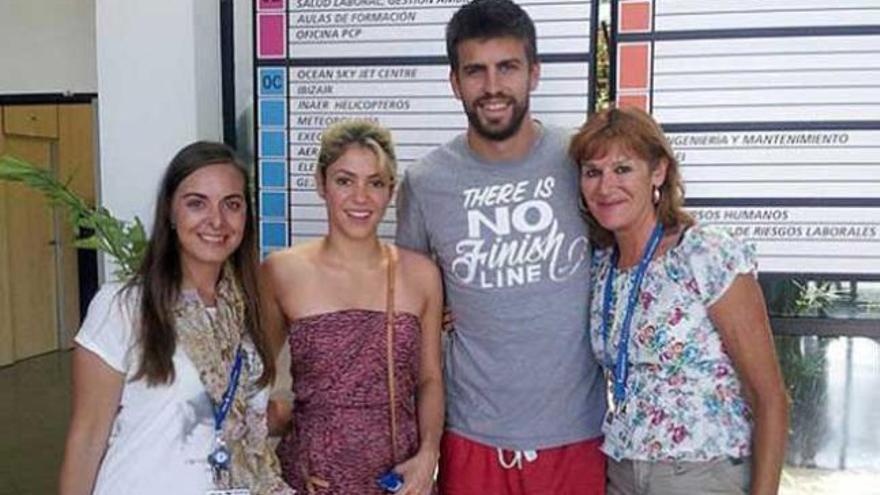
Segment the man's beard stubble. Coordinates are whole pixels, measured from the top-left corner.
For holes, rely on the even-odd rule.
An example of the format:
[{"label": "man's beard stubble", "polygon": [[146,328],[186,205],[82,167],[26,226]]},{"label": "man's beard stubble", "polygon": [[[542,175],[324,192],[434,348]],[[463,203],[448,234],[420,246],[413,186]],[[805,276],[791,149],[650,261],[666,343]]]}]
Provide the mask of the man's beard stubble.
[{"label": "man's beard stubble", "polygon": [[[504,141],[516,134],[522,126],[525,116],[528,112],[530,103],[528,94],[521,105],[513,98],[509,98],[513,103],[513,113],[507,126],[500,129],[494,130],[489,128],[482,123],[475,108],[470,108],[467,103],[462,102],[463,108],[472,129],[481,136],[489,140],[496,141]],[[474,101],[473,107],[479,106],[480,100],[486,97],[484,97]]]}]

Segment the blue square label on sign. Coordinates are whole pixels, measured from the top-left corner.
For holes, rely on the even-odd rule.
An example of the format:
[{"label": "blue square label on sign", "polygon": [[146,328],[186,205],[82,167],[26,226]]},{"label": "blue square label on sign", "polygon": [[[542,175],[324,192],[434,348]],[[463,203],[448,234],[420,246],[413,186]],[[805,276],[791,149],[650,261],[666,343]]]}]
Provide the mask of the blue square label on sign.
[{"label": "blue square label on sign", "polygon": [[288,246],[287,237],[287,222],[262,222],[261,227],[261,247],[265,248],[273,246]]},{"label": "blue square label on sign", "polygon": [[285,68],[262,68],[258,70],[259,85],[258,96],[284,96],[286,83]]},{"label": "blue square label on sign", "polygon": [[260,183],[261,187],[272,188],[272,187],[283,188],[287,186],[286,182],[287,170],[283,161],[270,161],[261,161],[260,172]]},{"label": "blue square label on sign", "polygon": [[287,194],[284,192],[262,192],[260,197],[261,201],[260,206],[260,213],[263,218],[268,217],[285,218],[287,207]]},{"label": "blue square label on sign", "polygon": [[278,99],[261,99],[259,102],[259,123],[261,127],[284,127],[286,123],[285,115],[286,105],[284,100]]},{"label": "blue square label on sign", "polygon": [[260,157],[284,157],[286,154],[285,131],[260,131]]}]

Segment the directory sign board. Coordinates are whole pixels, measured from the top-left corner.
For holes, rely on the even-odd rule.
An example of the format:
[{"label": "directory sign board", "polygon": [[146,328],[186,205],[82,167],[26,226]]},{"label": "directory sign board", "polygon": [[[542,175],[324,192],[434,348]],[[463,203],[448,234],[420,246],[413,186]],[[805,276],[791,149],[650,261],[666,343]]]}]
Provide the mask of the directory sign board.
[{"label": "directory sign board", "polygon": [[[462,0],[254,0],[255,36],[255,95],[261,240],[264,253],[325,234],[327,229],[325,206],[317,195],[313,176],[321,131],[329,124],[345,118],[373,119],[390,129],[395,139],[400,172],[435,146],[445,142],[467,129],[467,120],[449,85],[449,69],[445,53],[445,26],[452,14],[466,1]],[[541,82],[531,98],[532,115],[546,123],[574,128],[584,121],[590,107],[591,41],[595,26],[595,6],[589,0],[531,0],[520,3],[536,23],[541,64]],[[394,233],[394,208],[392,204],[380,229],[380,236],[389,237]]]},{"label": "directory sign board", "polygon": [[636,105],[652,113],[664,128],[682,164],[689,208],[701,222],[724,225],[757,245],[762,272],[880,275],[880,3],[874,0],[620,0],[614,4],[614,24],[617,36],[614,73],[617,105]]}]

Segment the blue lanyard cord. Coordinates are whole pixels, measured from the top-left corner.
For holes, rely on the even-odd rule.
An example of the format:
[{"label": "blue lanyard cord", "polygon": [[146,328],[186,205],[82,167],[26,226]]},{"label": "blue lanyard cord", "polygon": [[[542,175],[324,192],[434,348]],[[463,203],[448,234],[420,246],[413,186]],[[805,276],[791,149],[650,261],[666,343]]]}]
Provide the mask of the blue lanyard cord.
[{"label": "blue lanyard cord", "polygon": [[222,429],[223,422],[227,416],[232,405],[235,394],[238,386],[244,355],[241,345],[239,345],[234,363],[230,373],[230,380],[223,395],[220,407],[214,407],[214,418],[215,432],[219,433]]},{"label": "blue lanyard cord", "polygon": [[[663,226],[658,222],[653,231],[640,260],[637,269],[631,276],[632,281],[620,333],[616,362],[614,362],[614,372],[613,395],[615,403],[621,404],[626,396],[626,383],[628,371],[628,352],[631,322],[635,308],[638,302],[642,280],[663,236]],[[610,315],[616,267],[619,259],[619,249],[615,247],[610,260],[610,264],[605,286],[602,313],[602,333],[606,358],[606,367],[610,367],[612,363],[609,350],[610,328]]]}]

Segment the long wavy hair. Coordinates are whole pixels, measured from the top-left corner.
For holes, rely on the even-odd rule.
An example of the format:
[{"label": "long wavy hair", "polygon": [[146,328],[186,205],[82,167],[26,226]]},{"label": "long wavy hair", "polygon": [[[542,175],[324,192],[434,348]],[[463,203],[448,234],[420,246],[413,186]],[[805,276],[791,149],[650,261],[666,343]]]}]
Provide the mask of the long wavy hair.
[{"label": "long wavy hair", "polygon": [[275,367],[261,323],[257,272],[258,262],[256,230],[248,168],[231,147],[221,143],[199,141],[186,146],[176,154],[165,171],[156,199],[153,226],[144,257],[134,277],[129,280],[123,290],[140,289],[140,302],[138,313],[138,341],[141,352],[138,369],[132,380],[145,379],[150,386],[170,383],[174,380],[175,372],[172,359],[176,349],[177,341],[173,311],[179,297],[182,281],[182,271],[179,242],[175,231],[172,227],[172,200],[180,184],[194,172],[209,165],[228,164],[240,172],[244,180],[244,195],[247,211],[245,226],[241,243],[228,259],[241,286],[245,302],[245,326],[263,362],[264,370],[258,382],[264,386],[274,379]]},{"label": "long wavy hair", "polygon": [[[653,118],[642,110],[632,107],[607,109],[592,116],[588,120],[572,138],[569,149],[569,155],[578,167],[592,159],[602,157],[615,147],[647,162],[653,171],[663,159],[667,162],[666,178],[660,188],[660,201],[655,207],[658,221],[668,230],[683,226],[688,226],[694,223],[693,217],[684,210],[684,187],[678,162],[671,147],[662,130]],[[603,227],[588,210],[582,197],[581,209],[589,228],[589,236],[592,243],[602,249],[615,244],[613,233]]]}]

